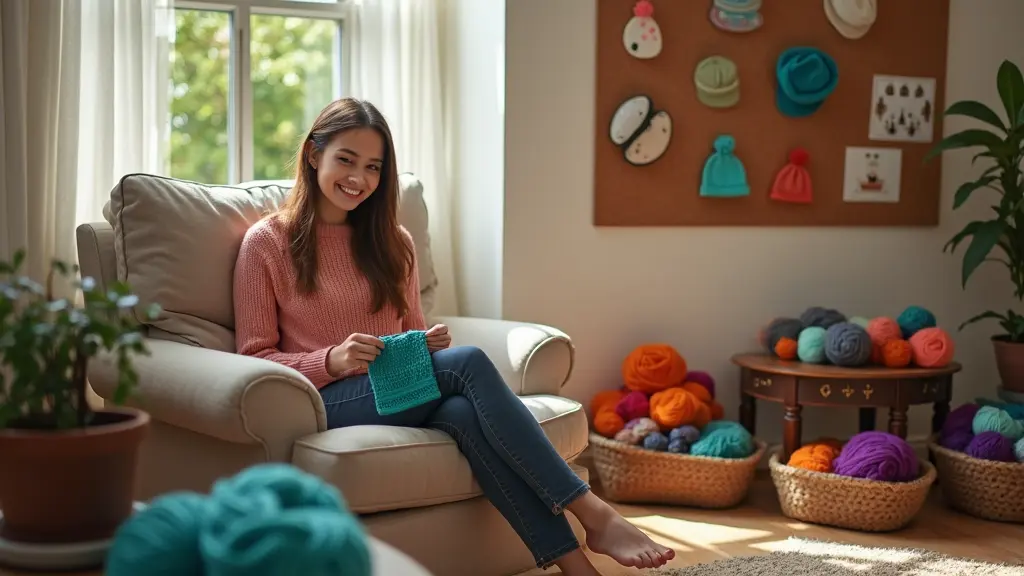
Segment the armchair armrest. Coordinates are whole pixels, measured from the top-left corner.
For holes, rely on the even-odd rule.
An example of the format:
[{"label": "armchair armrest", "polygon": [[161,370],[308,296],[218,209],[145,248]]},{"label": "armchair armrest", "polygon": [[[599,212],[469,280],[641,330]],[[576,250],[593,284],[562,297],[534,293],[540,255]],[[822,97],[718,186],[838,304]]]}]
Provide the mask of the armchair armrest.
[{"label": "armchair armrest", "polygon": [[[326,429],[325,409],[321,397],[312,384],[297,371],[271,361],[163,340],[147,339],[150,356],[135,355],[133,364],[140,378],[126,404],[149,412],[152,419],[229,442],[262,445],[269,461],[289,461],[294,440]],[[88,375],[91,385],[100,396],[108,400],[113,398],[118,376],[116,357],[101,354],[91,363]]]},{"label": "armchair armrest", "polygon": [[448,325],[452,339],[452,346],[473,345],[483,350],[495,365],[509,387],[518,395],[548,394],[557,395],[569,378],[574,366],[575,350],[570,338],[563,332],[552,327],[537,324],[494,319],[449,316],[434,318],[434,322]]}]

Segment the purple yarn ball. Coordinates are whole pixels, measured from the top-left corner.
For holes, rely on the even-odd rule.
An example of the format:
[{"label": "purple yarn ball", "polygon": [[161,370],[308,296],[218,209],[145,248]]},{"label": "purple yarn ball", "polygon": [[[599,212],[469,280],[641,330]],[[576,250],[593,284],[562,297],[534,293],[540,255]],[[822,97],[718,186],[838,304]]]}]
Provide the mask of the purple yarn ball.
[{"label": "purple yarn ball", "polygon": [[940,445],[953,451],[963,452],[972,440],[974,436],[970,429],[965,430],[955,430],[951,433],[943,433],[940,439]]},{"label": "purple yarn ball", "polygon": [[695,382],[707,389],[713,398],[715,397],[715,382],[712,376],[706,372],[702,371],[689,371],[684,378],[684,382]]},{"label": "purple yarn ball", "polygon": [[834,473],[846,476],[886,482],[904,482],[916,479],[919,474],[919,461],[911,445],[897,436],[885,432],[869,431],[854,435],[843,448],[839,456],[834,462]]},{"label": "purple yarn ball", "polygon": [[975,436],[967,446],[964,451],[967,455],[980,459],[1003,462],[1016,462],[1013,441],[998,432],[992,431],[985,431]]},{"label": "purple yarn ball", "polygon": [[968,431],[972,431],[972,424],[976,414],[980,409],[980,405],[972,403],[966,403],[951,411],[947,416],[942,427],[941,436],[952,435],[957,432]]}]

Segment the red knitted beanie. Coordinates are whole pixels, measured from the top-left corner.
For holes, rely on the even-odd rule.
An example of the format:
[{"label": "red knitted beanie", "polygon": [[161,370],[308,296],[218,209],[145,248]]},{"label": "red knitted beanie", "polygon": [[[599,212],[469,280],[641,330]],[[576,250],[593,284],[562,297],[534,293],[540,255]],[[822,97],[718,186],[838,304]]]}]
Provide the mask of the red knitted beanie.
[{"label": "red knitted beanie", "polygon": [[805,166],[809,158],[808,152],[801,148],[797,148],[791,151],[789,161],[778,173],[771,189],[770,198],[777,201],[796,203],[810,203],[813,197],[812,186],[810,175]]}]

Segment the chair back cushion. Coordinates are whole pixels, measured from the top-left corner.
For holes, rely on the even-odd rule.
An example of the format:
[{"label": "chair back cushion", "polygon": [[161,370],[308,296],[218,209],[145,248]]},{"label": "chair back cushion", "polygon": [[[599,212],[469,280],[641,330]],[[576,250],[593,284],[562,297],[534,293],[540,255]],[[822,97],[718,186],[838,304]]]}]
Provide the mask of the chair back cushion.
[{"label": "chair back cushion", "polygon": [[[256,181],[233,186],[214,186],[148,174],[131,174],[122,178],[112,191],[103,215],[113,228],[118,281],[128,283],[141,300],[137,313],[150,303],[159,303],[163,309],[156,321],[145,320],[150,336],[223,351],[234,352],[233,273],[239,247],[247,228],[283,203],[292,186],[292,181]],[[423,312],[429,315],[437,282],[430,253],[426,209],[419,180],[413,174],[401,174],[399,220],[413,236],[417,251]]]}]

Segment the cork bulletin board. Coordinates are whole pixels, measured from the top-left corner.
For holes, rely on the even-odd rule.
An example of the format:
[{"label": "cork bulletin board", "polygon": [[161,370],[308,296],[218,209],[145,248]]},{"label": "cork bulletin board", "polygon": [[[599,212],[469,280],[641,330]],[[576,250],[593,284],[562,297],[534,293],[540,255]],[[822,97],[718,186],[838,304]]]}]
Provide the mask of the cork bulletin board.
[{"label": "cork bulletin board", "polygon": [[[924,156],[942,137],[949,0],[878,0],[875,12],[863,8],[876,3],[850,0],[612,0],[597,0],[596,111],[593,218],[596,226],[933,226],[939,222],[941,157],[924,162]],[[723,5],[738,13],[719,11]]]}]

